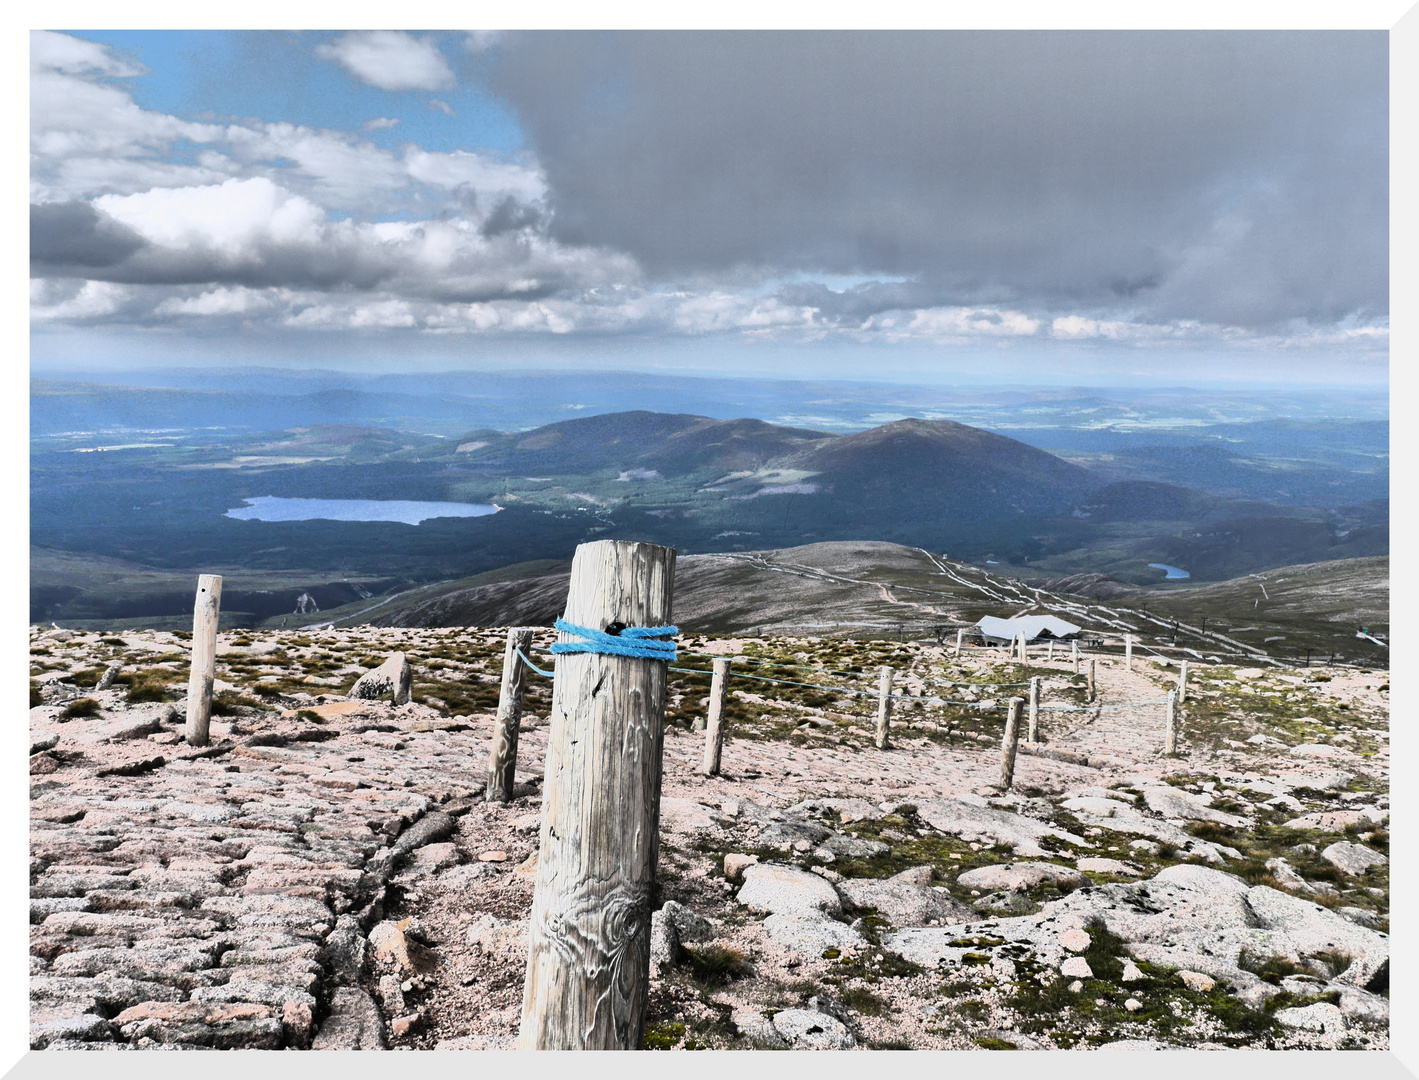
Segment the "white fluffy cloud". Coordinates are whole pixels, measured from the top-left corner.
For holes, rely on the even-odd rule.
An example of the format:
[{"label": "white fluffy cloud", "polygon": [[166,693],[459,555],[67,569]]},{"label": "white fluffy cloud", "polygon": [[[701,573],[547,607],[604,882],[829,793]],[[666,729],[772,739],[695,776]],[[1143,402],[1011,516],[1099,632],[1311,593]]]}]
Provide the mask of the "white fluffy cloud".
[{"label": "white fluffy cloud", "polygon": [[69,35],[50,31],[37,30],[30,33],[31,71],[56,71],[68,74],[95,74],[110,77],[132,77],[147,73],[147,69],[137,62],[118,56],[108,47]]},{"label": "white fluffy cloud", "polygon": [[377,30],[352,32],[341,35],[333,43],[317,46],[314,52],[317,57],[337,63],[353,77],[371,86],[388,91],[434,91],[452,89],[457,79],[434,41],[401,31]]}]

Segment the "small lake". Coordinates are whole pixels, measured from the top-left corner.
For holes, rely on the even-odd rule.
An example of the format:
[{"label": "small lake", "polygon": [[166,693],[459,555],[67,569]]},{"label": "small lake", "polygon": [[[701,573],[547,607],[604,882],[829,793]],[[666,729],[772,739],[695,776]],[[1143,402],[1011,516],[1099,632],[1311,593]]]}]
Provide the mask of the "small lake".
[{"label": "small lake", "polygon": [[225,514],[228,518],[274,522],[318,520],[384,522],[396,522],[416,525],[433,518],[488,516],[501,510],[497,505],[444,502],[428,502],[397,500],[310,499],[263,496],[244,500],[246,506],[229,510]]},{"label": "small lake", "polygon": [[1164,564],[1148,564],[1150,568],[1160,569],[1166,571],[1165,580],[1169,580],[1186,579],[1190,578],[1190,573],[1182,569]]}]

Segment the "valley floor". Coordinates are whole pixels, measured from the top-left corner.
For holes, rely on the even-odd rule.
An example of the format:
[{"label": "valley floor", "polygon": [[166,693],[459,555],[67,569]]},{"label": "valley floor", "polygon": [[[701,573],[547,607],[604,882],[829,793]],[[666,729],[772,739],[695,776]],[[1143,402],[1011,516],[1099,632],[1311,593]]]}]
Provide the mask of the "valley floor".
[{"label": "valley floor", "polygon": [[[647,1048],[1388,1047],[1388,673],[1192,666],[1178,756],[1162,756],[1163,698],[1177,670],[1098,657],[1095,703],[1066,659],[1012,663],[997,651],[801,638],[689,639],[667,698],[659,883]],[[31,1045],[37,1048],[510,1048],[518,1028],[535,867],[549,683],[535,678],[523,724],[516,798],[506,806],[481,799],[504,634],[491,630],[358,629],[221,635],[212,746],[194,751],[180,737],[187,668],[184,635],[145,631],[112,636],[35,628],[31,635]],[[734,671],[786,682],[735,680],[721,777],[698,775],[709,656],[736,656]],[[997,791],[1004,701],[1033,675],[1044,680],[1039,744],[1022,744],[1011,791]],[[355,677],[400,649],[415,668],[415,701],[403,706],[344,699]],[[871,745],[876,665],[898,670],[891,748]]]}]

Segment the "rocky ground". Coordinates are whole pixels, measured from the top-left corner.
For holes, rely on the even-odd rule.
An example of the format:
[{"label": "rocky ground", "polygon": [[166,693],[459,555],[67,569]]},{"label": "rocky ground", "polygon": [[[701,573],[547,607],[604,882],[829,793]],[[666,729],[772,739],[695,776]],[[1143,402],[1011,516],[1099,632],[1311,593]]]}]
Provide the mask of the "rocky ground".
[{"label": "rocky ground", "polygon": [[[647,1048],[1388,1047],[1388,683],[1385,671],[1192,668],[1178,756],[1162,756],[1163,696],[1177,669],[1101,657],[1094,704],[1066,659],[1009,663],[1002,654],[910,644],[792,639],[690,640],[670,682],[658,902]],[[499,631],[384,629],[222,634],[211,746],[197,750],[180,741],[187,667],[185,635],[151,632],[104,635],[35,628],[31,636],[31,1040],[34,1048],[509,1048],[519,1023],[550,684],[532,681],[515,799],[505,806],[481,801],[503,643]],[[733,670],[812,686],[734,679],[722,776],[699,776],[708,653],[740,657]],[[1039,744],[1022,746],[1010,792],[996,790],[1004,700],[1033,674],[1045,682]],[[407,653],[416,677],[410,704],[345,700],[355,679],[397,650]],[[898,670],[892,747],[872,747],[875,672],[885,662]]]}]

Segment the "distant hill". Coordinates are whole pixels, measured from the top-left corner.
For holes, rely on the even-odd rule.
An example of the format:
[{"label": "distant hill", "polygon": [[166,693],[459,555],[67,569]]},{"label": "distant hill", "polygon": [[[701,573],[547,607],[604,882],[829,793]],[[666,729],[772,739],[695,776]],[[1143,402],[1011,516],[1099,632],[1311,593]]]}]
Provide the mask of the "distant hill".
[{"label": "distant hill", "polygon": [[667,476],[681,476],[701,470],[720,472],[762,468],[774,460],[835,437],[827,433],[780,426],[753,419],[719,420],[693,415],[629,411],[561,421],[521,433],[472,432],[441,447],[418,454],[426,459],[436,456],[470,466],[502,472],[562,475],[580,475],[603,469],[625,470],[640,467]]},{"label": "distant hill", "polygon": [[[1198,629],[1205,618],[1207,634],[1183,631],[1175,644],[1199,653],[1229,649],[1225,635],[1233,632],[1257,655],[1296,656],[1308,649],[1375,664],[1389,663],[1384,648],[1354,637],[1361,624],[1383,634],[1388,628],[1388,559],[1364,559],[1289,567],[1232,581],[1163,592],[1141,588],[1086,575],[1037,587],[912,547],[880,542],[829,542],[765,552],[683,556],[677,560],[673,602],[675,624],[692,633],[750,633],[783,636],[857,636],[899,632],[919,637],[940,633],[952,641],[956,629],[971,627],[982,615],[1009,616],[1026,612],[1058,614],[1095,634],[1114,637],[1125,631],[1138,633],[1143,640],[1171,646],[1173,619]],[[441,590],[424,590],[417,600],[368,619],[372,624],[404,627],[550,625],[565,609],[569,567],[516,580],[473,584],[449,583]]]}]

